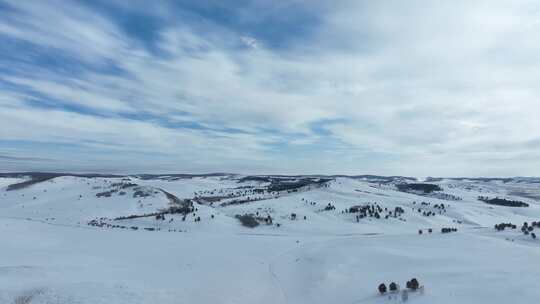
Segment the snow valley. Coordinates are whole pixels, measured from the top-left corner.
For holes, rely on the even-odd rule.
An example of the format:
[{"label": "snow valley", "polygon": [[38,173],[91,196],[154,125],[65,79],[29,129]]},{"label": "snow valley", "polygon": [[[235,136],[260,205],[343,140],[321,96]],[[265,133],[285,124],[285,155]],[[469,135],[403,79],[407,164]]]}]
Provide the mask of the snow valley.
[{"label": "snow valley", "polygon": [[[492,179],[432,178],[422,181],[405,177],[355,176],[245,176],[230,174],[191,175],[144,175],[124,176],[27,173],[23,174],[4,174],[0,180],[0,303],[390,303],[498,303],[535,301],[540,295],[535,282],[540,274],[540,243],[535,234],[540,224],[539,180],[531,178]],[[377,288],[381,283],[404,290],[410,278],[416,278],[422,287],[422,291],[411,291],[405,298],[399,291],[380,294]]]}]

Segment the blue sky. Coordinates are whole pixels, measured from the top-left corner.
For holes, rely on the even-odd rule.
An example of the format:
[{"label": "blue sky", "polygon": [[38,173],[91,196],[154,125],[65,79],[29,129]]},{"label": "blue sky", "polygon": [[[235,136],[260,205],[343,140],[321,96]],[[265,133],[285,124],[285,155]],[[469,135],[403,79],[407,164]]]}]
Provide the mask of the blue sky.
[{"label": "blue sky", "polygon": [[540,41],[535,38],[540,29],[540,5],[533,1],[287,1],[0,1],[0,171],[43,170],[89,172],[214,172],[308,174],[371,174],[425,176],[499,176],[538,175],[540,167],[540,119]]}]

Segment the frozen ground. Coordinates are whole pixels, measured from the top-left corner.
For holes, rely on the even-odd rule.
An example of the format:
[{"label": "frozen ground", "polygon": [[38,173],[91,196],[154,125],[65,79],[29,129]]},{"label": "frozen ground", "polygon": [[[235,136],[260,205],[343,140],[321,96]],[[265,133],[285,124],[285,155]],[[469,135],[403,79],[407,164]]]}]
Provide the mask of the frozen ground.
[{"label": "frozen ground", "polygon": [[[194,206],[197,210],[182,221],[183,214],[165,214],[165,220],[156,220],[154,216],[115,221],[114,217],[155,212],[172,205],[161,189],[183,199],[222,197],[245,187],[266,187],[269,183],[261,181],[238,182],[238,177],[201,177],[173,180],[166,179],[57,177],[19,190],[6,191],[7,186],[20,180],[0,180],[0,303],[323,303],[401,303],[401,296],[379,296],[376,291],[378,283],[395,281],[403,287],[409,278],[416,277],[424,287],[424,292],[409,293],[408,303],[531,303],[540,297],[537,281],[540,276],[540,240],[522,234],[518,229],[495,232],[493,224],[510,221],[519,226],[524,222],[540,221],[540,205],[529,194],[534,192],[537,184],[524,180],[506,182],[494,181],[443,180],[435,182],[443,188],[443,192],[463,199],[458,201],[448,201],[397,191],[392,183],[381,183],[370,180],[339,178],[329,181],[325,187],[305,187],[296,192],[271,194],[274,198],[221,207],[230,198]],[[363,218],[356,222],[355,214],[341,212],[349,207],[375,201],[382,208],[402,207],[405,212],[400,218]],[[273,217],[273,224],[249,228],[241,226],[234,215],[255,212]],[[529,203],[530,207],[520,208],[489,205],[476,200],[479,195],[520,200]],[[88,226],[88,222],[101,216],[109,223],[138,228],[137,230]],[[446,212],[424,217],[417,209],[437,211],[432,205],[445,203]],[[147,197],[134,197],[136,187],[120,188],[119,183],[133,183],[145,191]],[[441,227],[456,227],[458,232],[441,234]],[[112,189],[120,189],[109,197],[95,196]],[[526,197],[515,196],[523,187],[527,193]],[[321,211],[330,202],[336,210]],[[296,213],[296,219],[291,221],[291,213]],[[431,206],[420,205],[423,200]]]}]

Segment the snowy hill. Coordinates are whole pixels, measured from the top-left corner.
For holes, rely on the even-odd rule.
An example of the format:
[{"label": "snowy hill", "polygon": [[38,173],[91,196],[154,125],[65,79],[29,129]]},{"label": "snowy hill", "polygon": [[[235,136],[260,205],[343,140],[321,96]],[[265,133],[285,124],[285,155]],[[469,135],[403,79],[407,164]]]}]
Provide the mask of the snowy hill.
[{"label": "snowy hill", "polygon": [[[540,268],[536,262],[540,253],[540,240],[533,238],[535,228],[540,229],[540,185],[535,178],[493,179],[429,178],[421,182],[412,178],[367,176],[243,176],[230,174],[105,176],[83,175],[39,175],[27,174],[0,176],[0,239],[3,245],[0,251],[0,303],[17,303],[27,298],[29,303],[380,303],[401,302],[401,294],[380,296],[377,292],[378,283],[396,281],[403,289],[407,280],[416,277],[424,287],[424,292],[411,292],[407,301],[415,303],[505,303],[511,300],[532,301],[540,296],[535,284]],[[498,231],[493,227],[500,223],[513,223],[516,227]],[[503,206],[517,201],[527,207]],[[520,229],[527,222],[525,233]]]}]

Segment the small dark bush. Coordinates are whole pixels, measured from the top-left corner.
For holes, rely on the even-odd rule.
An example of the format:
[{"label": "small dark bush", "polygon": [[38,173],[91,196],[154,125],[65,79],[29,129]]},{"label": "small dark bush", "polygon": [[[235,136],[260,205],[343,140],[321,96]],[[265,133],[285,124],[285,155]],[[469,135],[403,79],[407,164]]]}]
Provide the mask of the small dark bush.
[{"label": "small dark bush", "polygon": [[386,285],[383,283],[381,283],[378,287],[379,294],[380,293],[382,294],[386,293],[387,289]]},{"label": "small dark bush", "polygon": [[389,286],[389,290],[392,291],[397,291],[398,288],[396,283],[395,282],[391,282]]},{"label": "small dark bush", "polygon": [[415,290],[419,288],[419,283],[417,279],[415,278],[413,278],[410,282],[406,282],[408,283],[408,286],[407,287],[413,290]]}]

